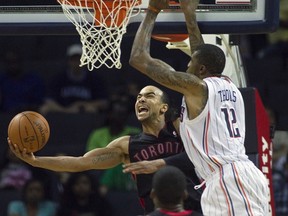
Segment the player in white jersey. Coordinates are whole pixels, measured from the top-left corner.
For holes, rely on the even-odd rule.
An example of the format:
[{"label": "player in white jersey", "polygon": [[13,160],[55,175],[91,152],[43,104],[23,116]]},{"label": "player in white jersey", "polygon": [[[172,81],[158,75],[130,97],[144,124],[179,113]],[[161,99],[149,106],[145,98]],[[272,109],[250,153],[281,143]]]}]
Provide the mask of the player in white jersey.
[{"label": "player in white jersey", "polygon": [[181,116],[180,133],[187,153],[191,160],[194,164],[199,174],[206,182],[206,187],[202,195],[201,204],[204,215],[268,215],[268,190],[267,181],[261,171],[250,161],[245,153],[244,143],[245,135],[245,113],[243,100],[241,94],[235,85],[227,77],[208,77],[203,80],[207,84],[208,90],[208,100],[202,112],[196,117],[190,120],[188,114],[185,100],[183,99]]},{"label": "player in white jersey", "polygon": [[193,162],[202,178],[207,179],[211,174],[211,173],[218,169],[220,165],[229,164],[238,161],[248,161],[247,156],[245,153],[244,143],[245,133],[245,115],[244,104],[241,93],[235,85],[226,77],[209,77],[204,79],[204,81],[207,85],[209,93],[207,102],[200,115],[199,115],[193,119],[189,119],[186,104],[184,98],[183,99],[181,110],[181,118],[180,131],[183,142],[184,141],[186,151]]},{"label": "player in white jersey", "polygon": [[[195,11],[200,0],[180,0],[180,4],[185,16],[187,29],[189,34],[191,53],[191,59],[186,73],[175,71],[171,66],[160,60],[152,58],[150,54],[150,46],[151,36],[158,13],[168,6],[168,0],[150,0],[147,13],[136,34],[131,53],[130,60],[131,65],[160,84],[183,94],[180,128],[180,132],[186,151],[206,186],[202,195],[201,204],[204,215],[211,216],[221,216],[268,215],[268,201],[269,193],[267,181],[261,171],[250,161],[245,153],[244,143],[245,135],[245,114],[242,96],[235,85],[228,78],[221,75],[226,61],[224,52],[217,46],[203,43],[203,39],[197,24]],[[126,165],[126,171],[133,171],[133,166]],[[144,174],[150,172],[141,170]],[[147,170],[151,169],[147,166]]]}]

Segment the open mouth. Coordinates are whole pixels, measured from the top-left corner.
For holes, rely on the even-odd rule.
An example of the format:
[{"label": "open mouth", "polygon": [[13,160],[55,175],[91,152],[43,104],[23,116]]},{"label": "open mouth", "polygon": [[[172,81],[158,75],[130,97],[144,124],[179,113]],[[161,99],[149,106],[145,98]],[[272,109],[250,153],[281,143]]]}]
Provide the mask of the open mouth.
[{"label": "open mouth", "polygon": [[138,108],[138,112],[139,114],[143,113],[147,113],[148,112],[148,108],[146,107],[141,106],[141,107]]}]

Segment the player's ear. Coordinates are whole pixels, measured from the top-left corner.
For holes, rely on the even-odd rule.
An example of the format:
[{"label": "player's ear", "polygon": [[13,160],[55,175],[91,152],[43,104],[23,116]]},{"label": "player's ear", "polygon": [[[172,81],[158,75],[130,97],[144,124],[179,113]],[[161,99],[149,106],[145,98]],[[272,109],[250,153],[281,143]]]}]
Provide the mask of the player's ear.
[{"label": "player's ear", "polygon": [[207,71],[207,69],[205,65],[200,65],[200,67],[199,71],[200,75],[202,75],[206,73]]},{"label": "player's ear", "polygon": [[168,108],[168,104],[163,104],[160,110],[160,113],[163,114],[167,112]]}]

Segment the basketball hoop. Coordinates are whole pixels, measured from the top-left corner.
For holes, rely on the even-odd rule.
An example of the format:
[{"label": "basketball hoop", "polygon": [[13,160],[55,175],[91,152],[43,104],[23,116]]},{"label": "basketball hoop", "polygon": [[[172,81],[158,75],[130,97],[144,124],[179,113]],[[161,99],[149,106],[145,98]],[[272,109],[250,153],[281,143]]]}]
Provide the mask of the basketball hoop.
[{"label": "basketball hoop", "polygon": [[189,37],[188,34],[153,34],[152,37],[153,39],[158,40],[164,42],[181,42],[185,40]]},{"label": "basketball hoop", "polygon": [[153,34],[152,37],[154,39],[162,42],[166,42],[166,48],[171,49],[179,49],[188,55],[191,56],[191,52],[189,42],[189,35],[187,34]]},{"label": "basketball hoop", "polygon": [[79,34],[82,45],[82,53],[80,66],[87,65],[87,68],[91,71],[105,65],[109,68],[115,67],[119,70],[122,66],[120,61],[121,53],[120,45],[124,34],[126,33],[126,28],[129,21],[130,17],[135,16],[141,11],[138,8],[136,12],[132,13],[135,6],[140,5],[142,0],[57,0],[60,5],[62,6],[63,12],[68,19],[74,24]]}]

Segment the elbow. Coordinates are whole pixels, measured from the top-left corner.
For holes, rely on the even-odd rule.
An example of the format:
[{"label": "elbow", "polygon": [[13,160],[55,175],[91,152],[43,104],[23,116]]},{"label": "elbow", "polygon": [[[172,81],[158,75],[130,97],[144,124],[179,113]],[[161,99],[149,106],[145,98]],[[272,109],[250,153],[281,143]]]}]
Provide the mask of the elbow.
[{"label": "elbow", "polygon": [[140,71],[144,70],[143,69],[143,66],[148,64],[146,63],[149,62],[150,58],[150,56],[147,52],[143,51],[134,51],[132,50],[129,61],[129,64],[134,68]]},{"label": "elbow", "polygon": [[139,68],[140,61],[138,60],[141,58],[140,55],[131,54],[129,61],[129,63],[132,67],[137,69],[138,68]]}]

